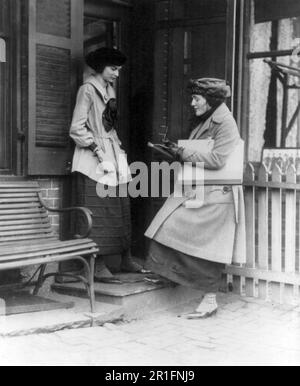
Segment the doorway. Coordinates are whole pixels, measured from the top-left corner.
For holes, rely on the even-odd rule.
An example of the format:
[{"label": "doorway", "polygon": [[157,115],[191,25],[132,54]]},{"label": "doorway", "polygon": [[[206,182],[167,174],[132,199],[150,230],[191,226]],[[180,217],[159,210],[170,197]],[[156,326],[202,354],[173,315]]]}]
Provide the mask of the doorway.
[{"label": "doorway", "polygon": [[[102,47],[110,47],[120,49],[128,57],[128,61],[122,70],[119,78],[115,86],[117,95],[118,108],[119,112],[118,134],[126,151],[128,151],[129,143],[129,114],[130,92],[130,50],[129,41],[131,8],[125,5],[110,4],[105,2],[101,3],[93,0],[86,0],[84,11],[84,54],[86,56],[90,52]],[[85,80],[90,74],[90,69],[85,65],[83,77]]]},{"label": "doorway", "polygon": [[[92,16],[84,16],[84,56],[91,52],[103,47],[113,47],[117,48],[119,45],[118,22],[116,21],[103,19]],[[84,75],[84,81],[90,74],[90,70],[85,64]]]},{"label": "doorway", "polygon": [[[116,91],[119,117],[117,131],[125,151],[128,153],[129,139],[129,114],[130,92],[129,86],[130,84],[130,51],[128,43],[128,39],[130,22],[130,12],[129,8],[122,6],[118,6],[104,2],[102,3],[90,0],[85,2],[83,26],[83,40],[84,58],[91,52],[103,47],[107,47],[120,49],[127,56],[128,60],[125,66],[123,67],[119,78],[114,86]],[[76,195],[75,201],[79,199],[79,191],[82,192],[81,196],[85,202],[75,203],[89,207],[94,206],[98,199],[96,190],[91,189],[87,181],[84,181],[79,189],[78,184],[74,190]],[[117,269],[119,265],[120,256],[105,256],[107,265],[111,269]],[[93,72],[93,70],[84,63],[82,77],[84,82]],[[95,211],[94,217],[96,223],[97,214]]]}]

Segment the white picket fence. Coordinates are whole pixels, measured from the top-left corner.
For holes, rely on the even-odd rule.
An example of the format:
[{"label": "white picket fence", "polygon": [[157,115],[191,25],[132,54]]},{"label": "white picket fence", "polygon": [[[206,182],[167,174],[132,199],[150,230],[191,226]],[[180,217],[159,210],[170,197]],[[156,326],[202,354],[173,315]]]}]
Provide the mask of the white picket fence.
[{"label": "white picket fence", "polygon": [[274,162],[268,165],[264,163],[260,165],[259,169],[256,173],[253,166],[250,162],[246,167],[244,182],[245,190],[247,261],[246,266],[228,266],[226,270],[228,281],[232,283],[234,292],[249,297],[255,297],[281,304],[300,304],[300,279],[299,264],[300,232],[299,228],[300,218],[300,171],[297,163],[297,170],[294,164],[285,165]]}]

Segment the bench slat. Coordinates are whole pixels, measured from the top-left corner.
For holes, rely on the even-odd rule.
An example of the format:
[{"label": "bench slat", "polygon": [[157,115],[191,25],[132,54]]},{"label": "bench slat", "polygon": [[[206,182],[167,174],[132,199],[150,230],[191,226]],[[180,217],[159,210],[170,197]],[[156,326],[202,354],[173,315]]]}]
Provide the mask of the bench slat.
[{"label": "bench slat", "polygon": [[0,243],[1,245],[1,240],[7,236],[15,236],[17,239],[19,235],[25,235],[36,234],[38,235],[42,233],[53,233],[53,231],[51,228],[47,227],[46,229],[34,229],[24,230],[6,231],[0,231]]},{"label": "bench slat", "polygon": [[48,216],[47,212],[43,211],[43,212],[40,211],[32,213],[17,215],[14,214],[0,215],[0,220],[2,221],[16,220],[39,219],[43,219],[48,218]]},{"label": "bench slat", "polygon": [[27,193],[31,192],[34,193],[38,193],[42,190],[40,188],[34,187],[26,187],[22,188],[10,187],[12,188],[7,187],[3,187],[0,182],[0,193]]},{"label": "bench slat", "polygon": [[30,217],[23,219],[18,220],[12,219],[8,219],[4,221],[2,221],[2,216],[0,219],[0,229],[1,227],[10,226],[29,225],[31,224],[34,225],[50,224],[48,225],[51,226],[50,221],[47,217],[47,216],[43,217],[38,217],[34,219],[33,219]]},{"label": "bench slat", "polygon": [[0,244],[1,242],[1,237],[4,236],[11,236],[24,234],[24,235],[32,233],[46,233],[53,232],[51,226],[48,224],[44,224],[42,225],[34,225],[36,226],[30,225],[24,225],[17,227],[0,227]]},{"label": "bench slat", "polygon": [[0,246],[0,256],[7,255],[11,255],[17,253],[31,252],[47,250],[52,248],[74,246],[78,246],[83,245],[87,243],[95,243],[90,239],[78,239],[63,241],[57,239],[53,241],[45,240],[38,241],[33,244],[32,243],[27,245],[23,243],[17,244],[12,248],[7,246]]},{"label": "bench slat", "polygon": [[20,236],[16,238],[17,237],[6,237],[1,239],[0,247],[2,243],[9,245],[7,244],[9,243],[14,243],[18,241],[27,240],[44,239],[48,238],[53,239],[57,239],[53,236],[41,235],[40,236],[36,235],[30,235],[26,236]]},{"label": "bench slat", "polygon": [[28,181],[22,182],[13,182],[1,181],[0,179],[0,186],[2,189],[13,188],[27,188],[25,189],[31,188],[35,188],[40,190],[40,187],[38,183],[36,182],[30,181],[29,183]]},{"label": "bench slat", "polygon": [[31,258],[52,255],[57,255],[64,254],[68,252],[73,252],[79,255],[84,251],[91,248],[95,248],[96,246],[94,242],[89,242],[91,243],[87,243],[80,245],[73,245],[68,247],[64,247],[63,245],[59,248],[55,248],[42,251],[24,253],[20,253],[12,255],[4,256],[0,255],[0,263],[1,263],[5,261],[14,261]]},{"label": "bench slat", "polygon": [[34,214],[41,213],[39,214],[47,213],[46,210],[42,208],[33,207],[31,208],[27,208],[21,209],[21,208],[16,212],[15,210],[11,209],[1,210],[0,208],[0,219],[2,219],[2,215],[15,215],[17,216],[19,214]]},{"label": "bench slat", "polygon": [[34,203],[38,202],[40,206],[40,201],[38,197],[18,197],[2,198],[0,195],[0,202],[1,208],[3,204],[8,204],[12,203],[12,204],[16,203],[16,204],[25,202],[23,203],[30,202]]},{"label": "bench slat", "polygon": [[51,225],[48,221],[48,223],[30,224],[13,225],[9,225],[1,226],[1,222],[0,225],[0,238],[3,233],[3,232],[12,231],[24,230],[31,229],[31,230],[36,229],[47,229],[47,228],[51,230]]},{"label": "bench slat", "polygon": [[37,193],[35,192],[20,192],[18,191],[14,193],[15,192],[2,192],[0,189],[0,199],[11,198],[27,198],[32,197],[36,198],[37,197]]},{"label": "bench slat", "polygon": [[[56,262],[60,262],[74,259],[78,257],[78,253],[74,252],[75,253],[70,253],[61,255],[47,256],[49,257],[30,259],[26,260],[22,260],[20,266],[40,265],[48,263]],[[16,268],[16,263],[18,262],[5,262],[0,264],[0,271],[3,270],[7,270]],[[89,256],[87,255],[97,254],[99,251],[99,249],[95,247],[90,249],[82,251],[81,252],[81,256]]]},{"label": "bench slat", "polygon": [[0,203],[1,204],[0,209],[0,213],[2,213],[2,209],[7,210],[7,209],[11,209],[30,208],[41,208],[41,204],[38,201],[34,202],[30,201],[32,202],[16,203],[7,204],[3,203]]}]

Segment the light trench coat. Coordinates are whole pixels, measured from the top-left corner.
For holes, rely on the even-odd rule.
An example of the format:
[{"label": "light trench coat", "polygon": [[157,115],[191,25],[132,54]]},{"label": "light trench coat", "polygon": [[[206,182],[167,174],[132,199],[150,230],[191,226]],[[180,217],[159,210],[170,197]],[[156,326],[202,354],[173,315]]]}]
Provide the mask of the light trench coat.
[{"label": "light trench coat", "polygon": [[[184,203],[190,199],[190,194],[180,198],[171,195],[159,212],[146,232],[145,236],[169,247],[194,257],[225,264],[237,263],[241,264],[245,263],[246,258],[245,213],[243,191],[242,186],[215,186],[204,186],[204,204],[199,208],[193,209],[184,207]],[[214,146],[210,153],[203,154],[185,149],[183,153],[183,161],[188,162],[204,162],[204,167],[208,169],[220,169],[225,163],[228,156],[240,138],[236,123],[230,111],[225,104],[221,104],[208,120],[198,126],[191,134],[189,140],[210,138],[214,140]]]},{"label": "light trench coat", "polygon": [[[126,154],[121,148],[121,144],[115,128],[108,132],[104,129],[102,115],[110,98],[116,98],[114,88],[110,85],[105,89],[93,74],[91,75],[80,88],[78,92],[76,105],[74,111],[70,131],[70,135],[76,144],[73,160],[72,168],[72,172],[79,172],[87,176],[91,179],[104,184],[114,186],[120,183],[128,183],[131,179],[130,171],[127,162]],[[99,163],[98,159],[88,147],[95,142],[100,151],[104,163]],[[107,174],[105,170],[111,170]]]}]

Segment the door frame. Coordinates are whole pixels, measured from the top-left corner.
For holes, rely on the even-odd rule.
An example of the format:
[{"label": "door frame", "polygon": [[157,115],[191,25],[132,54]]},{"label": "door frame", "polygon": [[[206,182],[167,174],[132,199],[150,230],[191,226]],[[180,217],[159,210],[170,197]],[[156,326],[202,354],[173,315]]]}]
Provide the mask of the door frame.
[{"label": "door frame", "polygon": [[21,46],[21,25],[22,21],[21,16],[21,5],[19,1],[15,0],[10,0],[8,3],[10,8],[9,11],[9,27],[7,33],[1,34],[0,35],[6,41],[7,53],[7,62],[1,65],[7,66],[8,75],[6,79],[8,86],[7,85],[8,94],[7,98],[8,102],[5,113],[4,128],[6,132],[6,146],[9,147],[9,167],[6,169],[0,169],[0,175],[14,175],[23,176],[23,164],[22,160],[23,154],[22,143],[24,140],[25,136],[23,136],[20,129],[22,125],[21,120]]},{"label": "door frame", "polygon": [[101,4],[94,0],[85,0],[84,5],[84,16],[90,16],[105,20],[118,22],[118,48],[128,56],[128,60],[122,71],[119,81],[118,87],[120,94],[118,96],[118,100],[120,119],[120,132],[118,133],[121,137],[122,143],[126,150],[129,150],[130,144],[130,134],[129,136],[130,120],[129,112],[130,110],[130,97],[131,93],[130,82],[131,52],[130,41],[130,13],[132,9],[132,5],[130,1],[119,0],[109,1],[104,0]]}]

